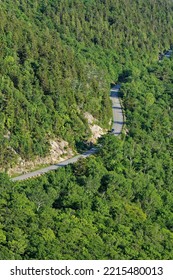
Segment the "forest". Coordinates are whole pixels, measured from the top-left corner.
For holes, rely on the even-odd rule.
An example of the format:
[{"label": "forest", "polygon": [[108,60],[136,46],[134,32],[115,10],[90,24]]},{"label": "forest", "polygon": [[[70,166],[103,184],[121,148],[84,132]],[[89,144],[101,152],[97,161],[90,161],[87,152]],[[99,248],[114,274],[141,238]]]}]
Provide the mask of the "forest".
[{"label": "forest", "polygon": [[36,156],[43,157],[49,154],[51,139],[59,138],[67,141],[73,150],[77,150],[80,143],[87,142],[91,134],[88,124],[84,116],[84,112],[89,112],[97,119],[100,126],[109,129],[111,117],[111,104],[109,99],[110,83],[117,82],[120,76],[125,77],[130,69],[137,72],[136,65],[147,65],[152,61],[157,61],[159,52],[169,48],[172,42],[173,10],[173,1],[133,0],[87,0],[29,0],[1,0],[0,11],[0,47],[1,51],[0,62],[0,166],[5,171],[14,166],[18,163],[18,157],[27,160],[33,160]]},{"label": "forest", "polygon": [[[158,61],[159,53],[172,47],[173,5],[172,1],[136,0],[90,0],[64,0],[11,1],[3,0],[0,9],[1,46],[0,69],[1,76],[0,91],[0,102],[1,106],[0,117],[0,164],[8,167],[16,162],[16,152],[24,158],[32,159],[37,155],[46,155],[49,151],[49,139],[58,136],[70,142],[75,149],[78,142],[87,140],[90,132],[83,113],[87,111],[97,118],[103,127],[108,128],[111,115],[111,104],[109,98],[110,85],[112,81],[121,83],[120,93],[126,117],[125,128],[120,138],[109,134],[103,136],[98,141],[96,154],[75,163],[30,180],[14,183],[6,173],[0,173],[0,259],[41,259],[45,260],[52,259],[92,259],[172,259],[173,253],[173,81],[173,58]],[[9,131],[11,137],[4,137]]]}]

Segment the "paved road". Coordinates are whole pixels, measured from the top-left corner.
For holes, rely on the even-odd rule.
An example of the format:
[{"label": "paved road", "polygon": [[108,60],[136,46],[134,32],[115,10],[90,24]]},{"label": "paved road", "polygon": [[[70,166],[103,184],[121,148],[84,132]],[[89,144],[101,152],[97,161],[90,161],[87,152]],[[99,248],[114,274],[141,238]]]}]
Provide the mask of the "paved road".
[{"label": "paved road", "polygon": [[118,96],[118,92],[120,88],[120,85],[115,85],[111,90],[110,99],[111,97],[112,104],[113,118],[112,133],[116,136],[120,134],[122,130],[123,124],[124,123],[123,114],[121,106],[119,97]]},{"label": "paved road", "polygon": [[171,49],[167,51],[164,55],[165,57],[170,58],[172,54],[173,51]]},{"label": "paved road", "polygon": [[[13,181],[19,181],[28,179],[32,177],[36,177],[48,172],[48,171],[55,170],[61,167],[75,162],[80,158],[85,158],[95,153],[97,149],[95,148],[93,148],[84,153],[76,156],[67,160],[61,162],[57,164],[51,165],[45,168],[24,174],[17,177],[10,179]],[[112,132],[115,136],[118,136],[121,132],[123,125],[123,115],[120,102],[118,97],[118,93],[120,86],[121,85],[116,85],[111,89],[110,96],[110,97],[112,101],[113,121]]]},{"label": "paved road", "polygon": [[159,61],[160,63],[164,58],[165,57],[170,58],[172,56],[173,52],[172,48],[171,50],[170,48],[169,50],[164,53],[165,54],[160,54]]},{"label": "paved road", "polygon": [[36,177],[48,172],[48,171],[55,170],[59,168],[69,164],[72,163],[76,162],[79,158],[85,158],[95,153],[96,152],[96,148],[93,148],[84,153],[76,156],[72,158],[68,159],[57,164],[51,165],[45,168],[42,168],[42,169],[27,173],[11,179],[13,181],[18,181],[25,180],[32,177]]}]

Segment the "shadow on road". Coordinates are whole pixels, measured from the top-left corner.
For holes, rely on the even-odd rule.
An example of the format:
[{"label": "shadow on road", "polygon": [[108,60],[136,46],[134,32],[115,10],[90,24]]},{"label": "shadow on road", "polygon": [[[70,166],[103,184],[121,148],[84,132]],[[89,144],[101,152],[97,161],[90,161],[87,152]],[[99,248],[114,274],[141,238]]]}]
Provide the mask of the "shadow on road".
[{"label": "shadow on road", "polygon": [[121,107],[112,106],[114,107],[111,108],[118,110],[122,110]]},{"label": "shadow on road", "polygon": [[123,125],[124,123],[124,121],[121,122],[117,121],[112,122],[115,124],[119,124]]}]

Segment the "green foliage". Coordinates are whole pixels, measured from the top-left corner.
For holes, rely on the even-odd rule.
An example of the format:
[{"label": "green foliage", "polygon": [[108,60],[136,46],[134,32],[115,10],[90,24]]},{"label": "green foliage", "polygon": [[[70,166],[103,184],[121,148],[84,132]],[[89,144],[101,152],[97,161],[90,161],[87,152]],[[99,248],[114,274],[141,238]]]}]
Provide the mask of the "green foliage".
[{"label": "green foliage", "polygon": [[25,158],[31,158],[36,155],[43,156],[48,152],[50,137],[59,136],[75,144],[87,139],[89,131],[82,112],[88,111],[98,118],[101,124],[108,127],[111,111],[109,99],[109,83],[119,78],[122,84],[121,91],[126,117],[126,137],[120,139],[109,134],[100,139],[97,154],[38,178],[13,184],[4,173],[0,174],[0,259],[172,259],[173,251],[173,118],[172,103],[173,60],[164,59],[160,63],[156,62],[158,51],[168,47],[171,43],[172,7],[171,1],[128,1],[123,0],[115,1],[67,1],[7,1],[3,0],[1,7],[1,20],[0,27],[2,32],[0,69],[2,74],[0,86],[0,162],[6,168],[16,160],[15,151]]},{"label": "green foliage", "polygon": [[[137,78],[140,74],[140,70],[136,65],[148,64],[152,60],[156,60],[158,52],[168,48],[172,41],[172,25],[173,21],[172,10],[172,4],[169,0],[165,1],[154,1],[149,0],[131,1],[122,0],[114,1],[99,1],[60,0],[44,1],[40,0],[34,1],[18,0],[14,1],[2,0],[0,11],[1,48],[0,65],[0,141],[1,145],[0,156],[0,165],[6,170],[17,163],[17,154],[26,159],[32,159],[36,156],[44,157],[49,151],[49,138],[60,137],[69,142],[73,148],[90,137],[89,128],[83,114],[86,110],[99,120],[101,126],[108,128],[111,115],[111,109],[109,97],[109,84],[113,81],[117,81],[119,74],[124,79],[130,67],[132,73]],[[150,91],[146,101],[149,107],[154,102]],[[4,134],[9,136],[4,138]]]},{"label": "green foliage", "polygon": [[163,59],[162,63],[156,63],[147,68],[143,66],[139,71],[131,72],[127,76],[127,82],[122,84],[121,88],[127,121],[126,126],[126,136],[123,140],[111,135],[106,135],[100,139],[97,154],[86,159],[81,159],[74,164],[49,173],[39,178],[13,184],[4,173],[0,175],[0,204],[1,210],[0,239],[1,253],[0,258],[5,259],[172,259],[173,251],[173,211],[172,207],[173,199],[173,155],[172,94],[172,78],[173,60],[167,61]]}]

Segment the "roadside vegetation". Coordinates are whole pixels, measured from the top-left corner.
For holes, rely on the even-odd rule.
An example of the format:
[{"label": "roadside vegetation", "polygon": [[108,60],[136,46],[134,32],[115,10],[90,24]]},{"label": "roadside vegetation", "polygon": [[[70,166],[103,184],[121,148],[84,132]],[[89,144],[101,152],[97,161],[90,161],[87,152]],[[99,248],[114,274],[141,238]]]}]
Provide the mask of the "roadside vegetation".
[{"label": "roadside vegetation", "polygon": [[49,154],[50,146],[50,139],[60,138],[67,141],[73,149],[80,147],[91,135],[84,113],[89,111],[103,128],[108,128],[111,117],[111,104],[109,99],[110,83],[117,82],[119,77],[123,78],[128,76],[128,71],[137,72],[142,65],[158,59],[158,52],[168,49],[172,41],[172,30],[173,18],[171,1],[154,1],[150,0],[130,1],[122,0],[114,1],[110,0],[104,1],[58,0],[44,1],[40,0],[20,1],[2,0],[0,10],[0,25],[1,35],[0,46],[1,52],[0,61],[0,166],[6,171],[17,164],[19,156],[25,160],[32,160],[38,156],[43,157]]},{"label": "roadside vegetation", "polygon": [[1,198],[0,203],[1,218],[0,241],[0,259],[172,259],[173,251],[173,212],[172,208],[173,200],[173,126],[172,122],[173,116],[172,104],[173,96],[172,82],[173,72],[173,60],[165,59],[160,63],[153,64],[148,68],[143,67],[142,71],[137,76],[133,74],[129,75],[121,87],[127,120],[126,127],[129,132],[120,139],[112,135],[107,135],[101,138],[98,153],[95,155],[71,165],[37,178],[13,184],[5,174],[1,174],[0,189]]},{"label": "roadside vegetation", "polygon": [[88,111],[104,126],[108,128],[111,115],[111,106],[109,98],[109,84],[114,81],[121,81],[121,92],[126,118],[126,128],[122,135],[121,139],[112,135],[106,135],[99,139],[98,153],[86,159],[36,178],[15,183],[4,173],[0,173],[0,259],[173,259],[173,155],[173,58],[165,59],[158,63],[158,53],[171,46],[173,15],[171,1],[154,1],[148,0],[120,1],[76,1],[3,1],[0,9],[1,19],[0,25],[2,33],[0,67],[2,74],[0,88],[1,119],[0,124],[1,141],[0,164],[7,166],[15,163],[15,150],[24,158],[31,158],[37,155],[44,156],[49,150],[49,138],[59,136],[74,145],[87,139],[90,132],[82,113]]}]

